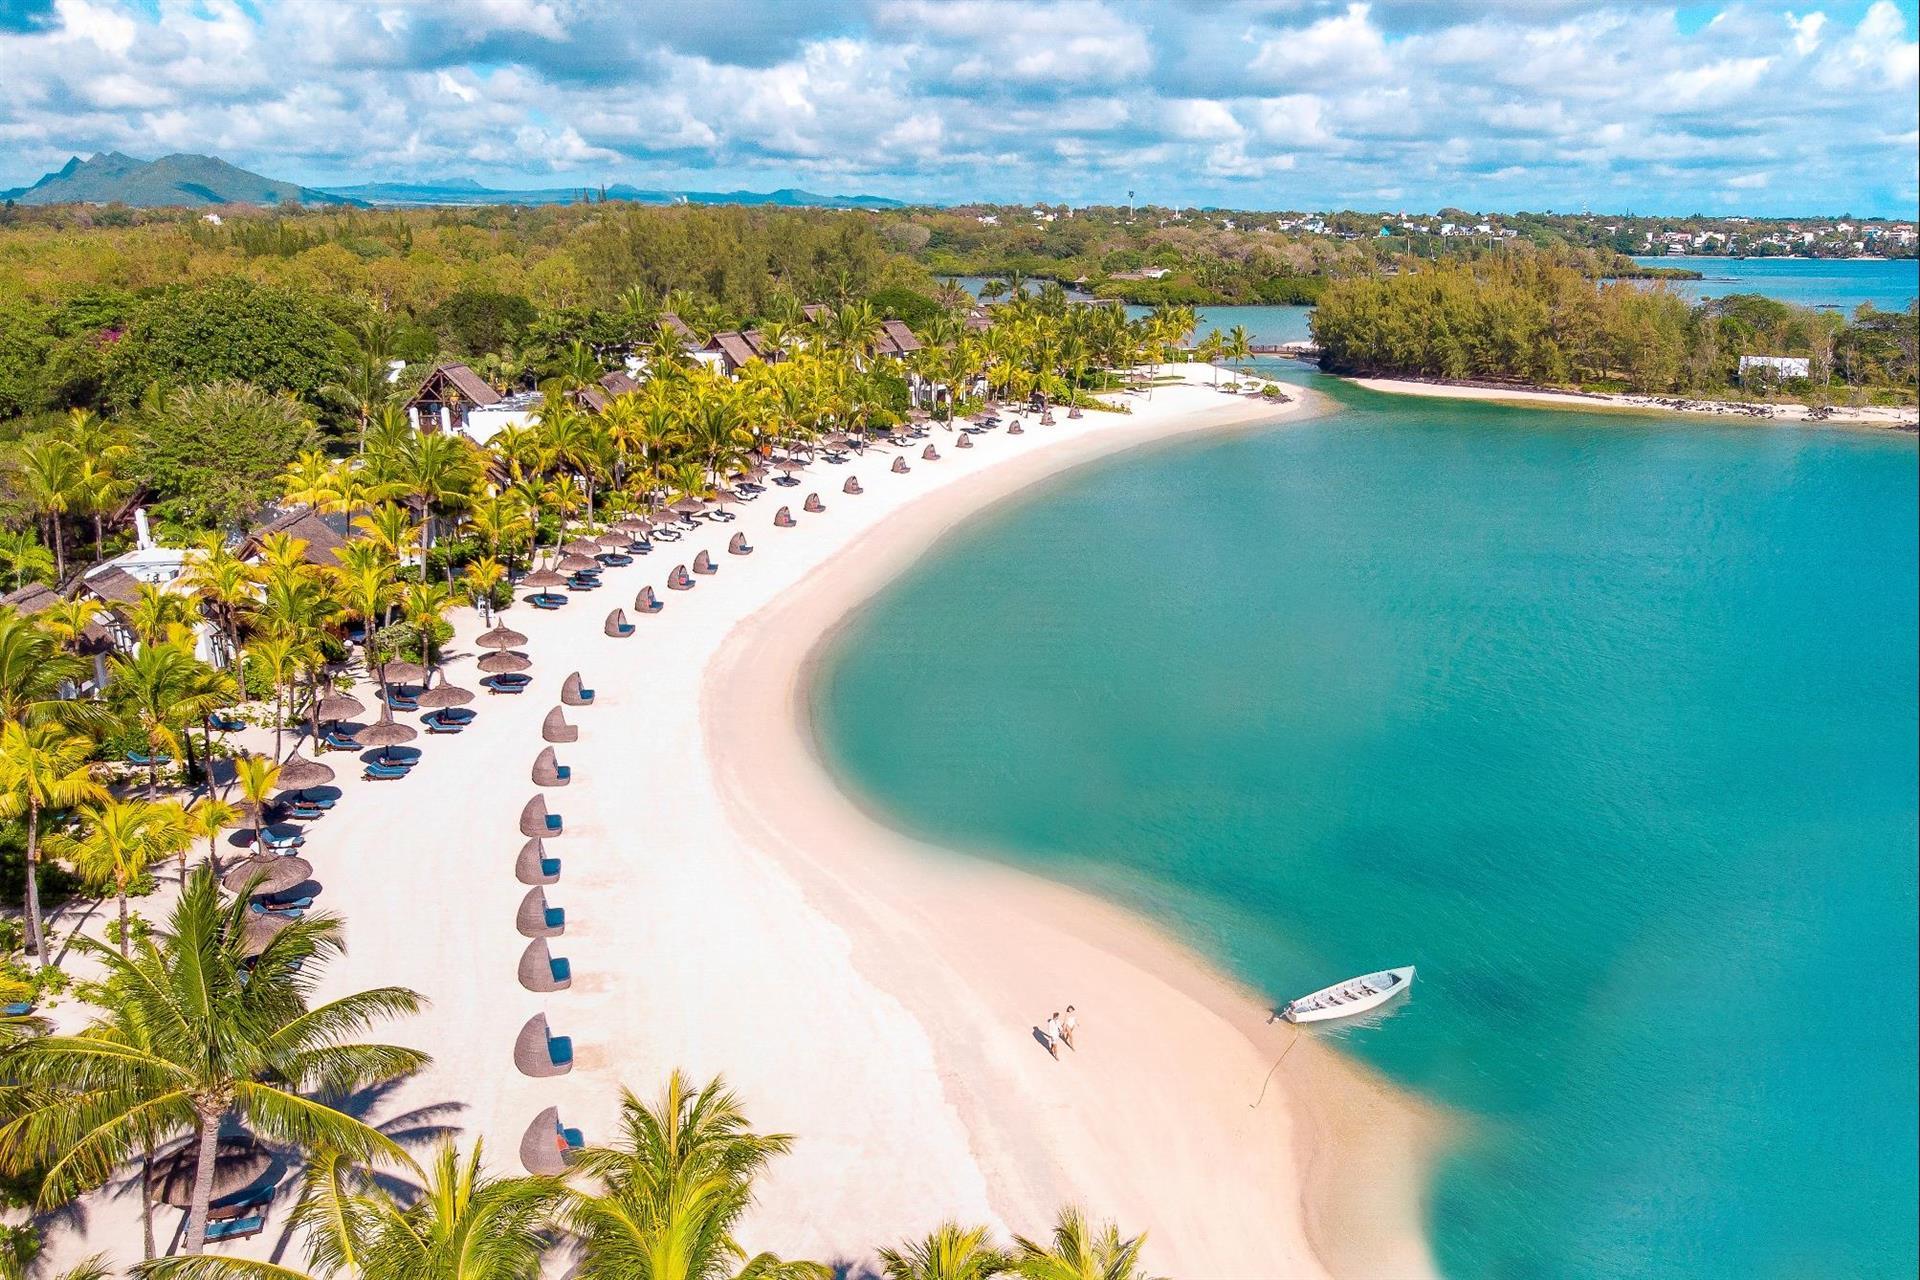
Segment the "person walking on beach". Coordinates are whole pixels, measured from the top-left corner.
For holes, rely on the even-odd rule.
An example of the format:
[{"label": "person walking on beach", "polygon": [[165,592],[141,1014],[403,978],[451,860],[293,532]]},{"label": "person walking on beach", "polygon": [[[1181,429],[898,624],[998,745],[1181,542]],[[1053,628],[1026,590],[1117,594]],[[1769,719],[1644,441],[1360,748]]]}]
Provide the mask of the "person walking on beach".
[{"label": "person walking on beach", "polygon": [[1077,1018],[1074,1006],[1068,1005],[1061,1023],[1060,1037],[1069,1048],[1078,1051],[1074,1041],[1074,1037],[1077,1027]]},{"label": "person walking on beach", "polygon": [[1044,1022],[1043,1033],[1047,1047],[1054,1060],[1059,1061],[1058,1044],[1062,1034],[1061,1015],[1056,1011]]}]

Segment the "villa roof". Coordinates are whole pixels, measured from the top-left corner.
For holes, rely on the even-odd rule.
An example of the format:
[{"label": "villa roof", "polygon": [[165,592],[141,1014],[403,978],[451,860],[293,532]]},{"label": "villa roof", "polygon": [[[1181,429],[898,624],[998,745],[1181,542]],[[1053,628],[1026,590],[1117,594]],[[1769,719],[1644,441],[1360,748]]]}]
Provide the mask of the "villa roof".
[{"label": "villa roof", "polygon": [[240,551],[242,559],[259,555],[267,536],[284,532],[306,543],[301,557],[306,563],[323,567],[335,567],[339,562],[333,551],[347,542],[348,537],[326,519],[308,507],[285,513],[249,530]]},{"label": "villa roof", "polygon": [[122,568],[112,567],[84,578],[80,585],[93,594],[109,604],[131,604],[139,598],[140,582]]},{"label": "villa roof", "polygon": [[890,319],[882,322],[882,328],[886,337],[891,340],[894,349],[893,354],[904,355],[922,349],[924,345],[905,322],[897,319]]},{"label": "villa roof", "polygon": [[44,611],[60,601],[63,597],[58,592],[43,584],[32,583],[0,596],[0,606],[12,608],[19,616],[31,616]]},{"label": "villa roof", "polygon": [[463,363],[449,363],[436,366],[427,376],[413,398],[413,403],[429,399],[429,392],[436,389],[436,384],[443,384],[450,387],[467,401],[477,406],[488,406],[498,403],[502,397],[480,375]]},{"label": "villa roof", "polygon": [[596,413],[604,412],[610,402],[610,398],[604,390],[596,386],[583,387],[574,393],[576,400],[590,410]]},{"label": "villa roof", "polygon": [[763,333],[759,328],[743,331],[741,336],[759,357],[766,359],[773,353],[773,348],[766,340]]},{"label": "villa roof", "polygon": [[801,309],[803,315],[807,321],[819,323],[833,316],[833,310],[829,305],[816,303],[804,305]]},{"label": "villa roof", "polygon": [[708,346],[709,350],[717,350],[731,367],[736,369],[758,358],[758,353],[742,334],[735,331],[723,331],[715,334]]},{"label": "villa roof", "polygon": [[969,311],[964,322],[964,327],[970,331],[984,331],[990,329],[992,324],[991,316],[985,308],[978,306],[973,306]]}]

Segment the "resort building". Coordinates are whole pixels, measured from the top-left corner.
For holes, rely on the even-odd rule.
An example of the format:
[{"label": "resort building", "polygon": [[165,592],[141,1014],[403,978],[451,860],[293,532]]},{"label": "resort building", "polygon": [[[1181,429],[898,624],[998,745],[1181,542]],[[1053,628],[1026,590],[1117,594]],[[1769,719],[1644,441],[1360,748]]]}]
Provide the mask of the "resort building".
[{"label": "resort building", "polygon": [[409,420],[416,429],[423,431],[458,431],[466,434],[467,421],[475,411],[499,405],[503,397],[470,367],[460,363],[436,365],[406,405]]}]

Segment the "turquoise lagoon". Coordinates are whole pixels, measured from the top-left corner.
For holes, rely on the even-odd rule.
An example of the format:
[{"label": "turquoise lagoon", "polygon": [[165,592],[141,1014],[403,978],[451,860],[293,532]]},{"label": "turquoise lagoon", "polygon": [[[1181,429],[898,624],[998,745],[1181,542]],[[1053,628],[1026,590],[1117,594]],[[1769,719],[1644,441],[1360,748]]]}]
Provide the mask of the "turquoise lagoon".
[{"label": "turquoise lagoon", "polygon": [[977,519],[876,600],[838,640],[813,691],[817,729],[832,766],[902,828],[1114,895],[1162,921],[1275,1001],[1376,966],[1414,962],[1422,973],[1412,995],[1375,1023],[1320,1032],[1463,1118],[1463,1137],[1435,1172],[1428,1215],[1435,1251],[1448,1277],[1913,1277],[1916,1264],[1916,896],[1919,474],[1913,438],[1392,398],[1295,372],[1335,402],[1328,414],[1266,433],[1155,449],[1100,463]]},{"label": "turquoise lagoon", "polygon": [[1866,301],[1886,311],[1903,311],[1920,293],[1920,263],[1913,259],[1825,259],[1691,257],[1635,258],[1644,265],[1690,268],[1702,272],[1702,280],[1668,281],[1669,286],[1690,300],[1739,293],[1756,293],[1801,306],[1829,306],[1849,312]]}]

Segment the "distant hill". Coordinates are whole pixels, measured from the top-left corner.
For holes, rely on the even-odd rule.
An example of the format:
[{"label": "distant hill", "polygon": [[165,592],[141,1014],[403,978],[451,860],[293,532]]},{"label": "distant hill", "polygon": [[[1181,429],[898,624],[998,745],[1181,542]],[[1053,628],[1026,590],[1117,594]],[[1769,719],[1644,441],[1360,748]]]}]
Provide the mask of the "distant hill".
[{"label": "distant hill", "polygon": [[405,183],[392,182],[332,187],[333,193],[375,206],[434,205],[540,205],[577,203],[590,198],[658,205],[681,203],[884,209],[904,207],[903,202],[870,195],[826,195],[790,188],[767,192],[744,191],[720,192],[641,189],[622,183],[603,188],[578,186],[535,189],[497,189],[486,187],[467,177]]},{"label": "distant hill", "polygon": [[0,197],[29,205],[73,203],[119,203],[141,207],[218,205],[229,204],[276,205],[289,202],[305,204],[360,204],[357,200],[264,177],[210,156],[175,153],[147,163],[117,152],[104,152],[84,161],[76,156],[29,187],[0,191]]}]

